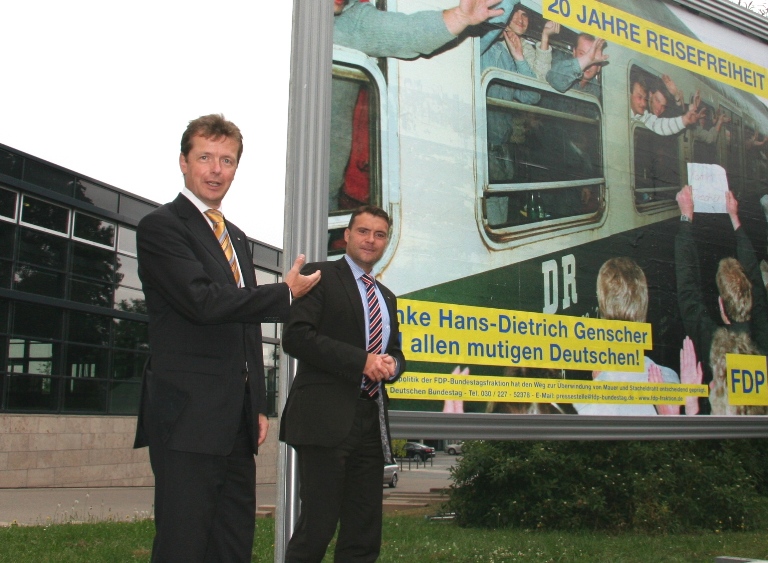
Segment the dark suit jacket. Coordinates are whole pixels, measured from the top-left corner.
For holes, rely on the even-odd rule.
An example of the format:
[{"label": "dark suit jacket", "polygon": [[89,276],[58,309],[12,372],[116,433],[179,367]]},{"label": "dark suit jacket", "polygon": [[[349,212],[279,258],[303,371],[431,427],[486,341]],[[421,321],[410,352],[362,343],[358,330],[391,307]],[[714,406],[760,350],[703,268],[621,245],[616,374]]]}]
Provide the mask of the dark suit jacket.
[{"label": "dark suit jacket", "polygon": [[145,372],[135,447],[147,446],[150,433],[174,450],[225,456],[231,451],[241,418],[247,378],[250,391],[254,448],[258,435],[258,413],[267,413],[260,323],[284,320],[289,310],[289,289],[285,283],[257,287],[246,237],[234,224],[226,224],[239,261],[245,288],[238,288],[223,252],[207,220],[184,195],[180,194],[174,201],[160,207],[142,219],[137,230],[139,276],[142,281],[149,316],[150,364]]},{"label": "dark suit jacket", "polygon": [[[306,295],[294,301],[283,334],[282,343],[285,351],[299,360],[297,371],[281,420],[280,439],[293,446],[304,445],[335,447],[349,434],[355,412],[355,404],[360,395],[362,375],[367,357],[365,334],[364,306],[354,277],[346,259],[342,257],[339,261],[308,264],[304,269],[305,274],[321,269],[321,281]],[[391,330],[386,352],[398,361],[398,372],[393,382],[405,371],[405,360],[401,350],[397,315],[396,298],[392,292],[377,282],[385,299],[390,318]],[[382,385],[386,405],[387,401],[386,391]]]}]

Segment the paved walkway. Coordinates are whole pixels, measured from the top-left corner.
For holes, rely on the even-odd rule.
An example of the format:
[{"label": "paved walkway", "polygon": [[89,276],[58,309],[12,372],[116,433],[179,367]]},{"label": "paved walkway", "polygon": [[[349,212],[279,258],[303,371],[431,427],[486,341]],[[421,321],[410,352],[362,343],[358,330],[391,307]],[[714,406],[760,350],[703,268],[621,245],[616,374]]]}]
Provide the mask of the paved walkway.
[{"label": "paved walkway", "polygon": [[[153,515],[153,487],[117,487],[113,488],[89,488],[0,489],[0,527],[15,522],[25,525],[45,525],[51,523],[63,523],[76,521],[127,520],[146,518]],[[396,489],[385,489],[385,492],[428,492],[433,489],[444,488],[450,486],[449,469],[455,461],[455,456],[439,453],[432,463],[420,464],[404,462]],[[262,484],[257,487],[257,506],[274,505],[276,497],[276,484]]]}]

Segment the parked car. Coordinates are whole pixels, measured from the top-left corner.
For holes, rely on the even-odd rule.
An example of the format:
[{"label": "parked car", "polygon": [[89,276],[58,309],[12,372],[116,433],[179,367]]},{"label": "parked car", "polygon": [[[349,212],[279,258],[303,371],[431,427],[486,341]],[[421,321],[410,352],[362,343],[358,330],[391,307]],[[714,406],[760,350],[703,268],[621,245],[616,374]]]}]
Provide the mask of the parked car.
[{"label": "parked car", "polygon": [[456,442],[454,443],[450,443],[446,445],[445,450],[448,454],[453,455],[462,454],[462,448],[463,442]]},{"label": "parked car", "polygon": [[435,456],[435,449],[422,443],[416,442],[407,442],[404,447],[406,457],[411,458],[420,458],[423,462],[427,459]]},{"label": "parked car", "polygon": [[384,466],[384,473],[383,484],[387,485],[391,488],[395,488],[397,486],[398,478],[398,464],[389,464]]}]

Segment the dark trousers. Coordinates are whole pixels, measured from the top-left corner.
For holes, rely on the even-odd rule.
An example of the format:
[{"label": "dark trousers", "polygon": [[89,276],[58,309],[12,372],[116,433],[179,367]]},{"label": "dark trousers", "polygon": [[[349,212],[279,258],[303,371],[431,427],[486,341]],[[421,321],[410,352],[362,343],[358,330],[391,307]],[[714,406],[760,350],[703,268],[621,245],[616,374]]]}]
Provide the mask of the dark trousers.
[{"label": "dark trousers", "polygon": [[380,551],[382,524],[383,470],[384,461],[378,417],[378,408],[375,401],[360,399],[356,405],[356,412],[352,428],[346,439],[338,447],[297,446],[301,508],[299,518],[286,551],[286,563],[316,563],[321,561],[339,522],[340,526],[335,552],[334,562],[371,562],[377,559]]},{"label": "dark trousers", "polygon": [[150,460],[155,478],[155,534],[151,562],[156,563],[184,563],[251,562],[255,522],[255,462],[247,422],[249,414],[244,411],[233,450],[227,457],[170,450],[150,433]]}]

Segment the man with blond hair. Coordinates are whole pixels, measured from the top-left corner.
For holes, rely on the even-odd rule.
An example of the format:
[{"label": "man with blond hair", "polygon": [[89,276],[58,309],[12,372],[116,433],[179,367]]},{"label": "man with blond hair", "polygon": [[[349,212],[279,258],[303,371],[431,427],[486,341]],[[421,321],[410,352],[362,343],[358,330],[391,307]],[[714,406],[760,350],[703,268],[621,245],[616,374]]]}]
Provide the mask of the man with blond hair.
[{"label": "man with blond hair", "polygon": [[[645,322],[648,309],[648,286],[645,274],[635,261],[627,257],[616,257],[608,260],[600,267],[597,279],[597,297],[601,318],[630,322]],[[642,372],[625,372],[602,370],[593,372],[593,380],[632,383],[648,383],[653,372],[660,382],[676,384],[681,382],[675,370],[658,365],[645,355]],[[580,415],[644,416],[662,414],[656,406],[647,404],[633,404],[577,403],[573,405]]]},{"label": "man with blond hair", "polygon": [[607,260],[599,270],[597,281],[597,296],[601,317],[607,319],[620,320],[636,322],[645,322],[648,308],[648,288],[644,271],[631,259],[624,256]]}]

